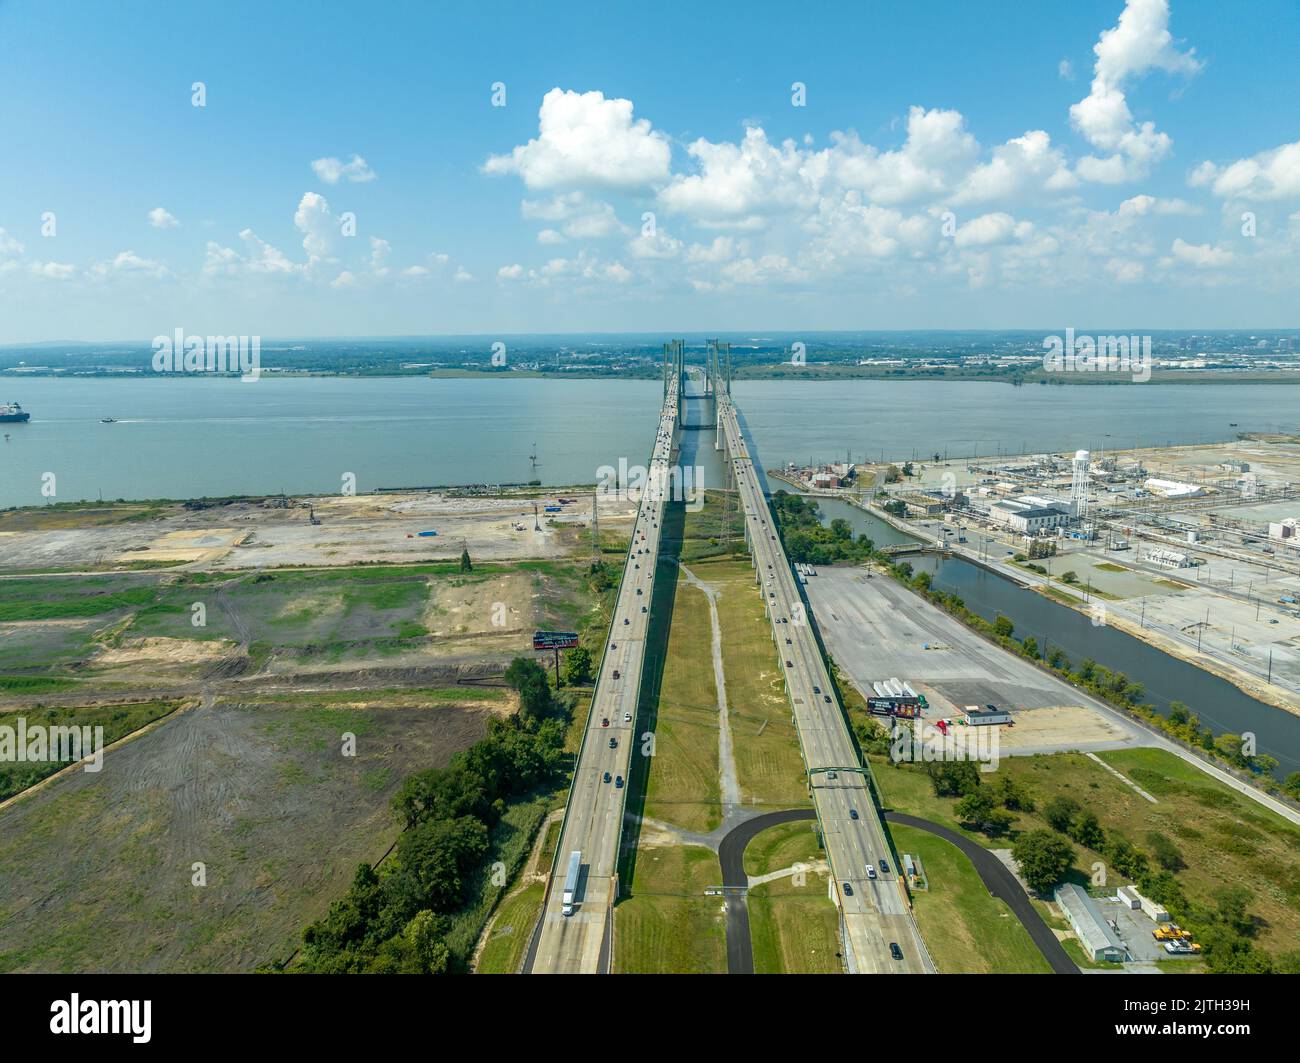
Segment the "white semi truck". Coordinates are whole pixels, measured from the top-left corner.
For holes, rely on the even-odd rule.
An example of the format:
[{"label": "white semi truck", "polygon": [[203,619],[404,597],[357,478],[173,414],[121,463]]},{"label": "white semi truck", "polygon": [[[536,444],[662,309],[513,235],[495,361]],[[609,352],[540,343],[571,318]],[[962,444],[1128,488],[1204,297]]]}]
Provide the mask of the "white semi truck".
[{"label": "white semi truck", "polygon": [[573,914],[574,910],[581,864],[581,851],[573,851],[570,855],[564,885],[562,897],[562,914],[567,917]]}]

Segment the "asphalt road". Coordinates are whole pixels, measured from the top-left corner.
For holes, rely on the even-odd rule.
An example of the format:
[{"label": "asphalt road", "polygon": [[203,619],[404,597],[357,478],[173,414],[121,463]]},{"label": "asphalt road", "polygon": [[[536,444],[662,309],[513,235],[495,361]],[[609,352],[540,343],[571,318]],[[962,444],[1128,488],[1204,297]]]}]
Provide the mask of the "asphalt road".
[{"label": "asphalt road", "polygon": [[[856,973],[929,973],[932,969],[906,900],[905,891],[853,743],[819,649],[799,588],[777,533],[729,396],[718,396],[718,415],[746,515],[746,535],[783,667],[805,766],[810,772],[812,794],[835,883],[835,895],[843,917],[846,953],[850,969]],[[903,959],[894,960],[889,949],[892,942],[900,947]],[[889,861],[890,872],[881,871],[881,860]]]},{"label": "asphalt road", "polygon": [[1079,970],[1052,931],[1043,921],[1020,883],[1006,866],[988,850],[970,839],[948,828],[914,816],[895,812],[885,812],[885,818],[890,822],[927,831],[956,846],[971,861],[991,895],[1005,902],[1024,927],[1056,974],[1079,974]]},{"label": "asphalt road", "polygon": [[726,933],[728,974],[754,974],[753,952],[746,896],[749,880],[744,868],[744,854],[749,842],[762,831],[784,823],[815,819],[816,812],[811,808],[773,812],[743,822],[722,838],[718,849],[723,885],[726,890]]},{"label": "asphalt road", "polygon": [[[572,783],[535,948],[526,969],[534,973],[603,973],[609,971],[611,909],[617,894],[617,863],[632,752],[636,744],[636,715],[662,524],[678,416],[677,380],[673,380],[662,411],[647,480],[640,502],[606,651],[594,690],[591,709]],[[563,879],[569,856],[575,850],[583,854],[574,913],[566,917],[562,912]]]}]

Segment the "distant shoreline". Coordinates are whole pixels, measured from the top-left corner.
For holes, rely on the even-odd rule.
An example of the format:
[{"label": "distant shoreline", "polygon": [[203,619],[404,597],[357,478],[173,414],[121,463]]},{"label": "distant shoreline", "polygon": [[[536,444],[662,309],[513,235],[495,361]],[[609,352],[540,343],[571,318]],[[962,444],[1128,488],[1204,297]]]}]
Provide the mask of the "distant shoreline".
[{"label": "distant shoreline", "polygon": [[[1001,384],[1015,387],[1032,386],[1138,386],[1146,384],[1193,385],[1300,385],[1300,371],[1231,370],[1194,372],[1153,370],[1147,381],[1134,381],[1130,374],[1078,373],[1049,374],[1042,372],[994,374],[959,370],[945,371],[874,370],[864,367],[807,366],[799,367],[783,364],[737,368],[732,381],[823,381],[868,380],[885,382],[940,381]],[[605,372],[576,370],[570,371],[444,369],[431,371],[375,371],[357,372],[316,370],[262,368],[262,379],[518,379],[558,381],[580,380],[659,381],[659,370]],[[208,381],[216,379],[239,380],[239,374],[176,374],[111,370],[29,370],[15,371],[11,368],[0,370],[0,387],[22,380],[185,380]]]}]

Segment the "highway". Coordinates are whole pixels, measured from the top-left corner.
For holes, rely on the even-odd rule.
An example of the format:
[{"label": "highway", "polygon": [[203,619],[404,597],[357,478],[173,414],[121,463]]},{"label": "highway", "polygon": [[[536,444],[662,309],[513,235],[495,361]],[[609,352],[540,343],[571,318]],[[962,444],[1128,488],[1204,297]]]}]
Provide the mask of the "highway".
[{"label": "highway", "polygon": [[[831,683],[792,570],[774,526],[774,520],[744,441],[734,405],[727,394],[718,394],[718,414],[746,516],[746,533],[785,677],[805,766],[811,773],[812,796],[834,880],[835,899],[841,910],[844,941],[850,971],[857,973],[934,973],[908,905],[902,881],[865,777],[855,769],[859,762],[843,713]],[[902,959],[891,956],[891,942],[901,950]]]},{"label": "highway", "polygon": [[[610,630],[572,783],[535,949],[529,968],[532,973],[606,973],[609,963],[608,929],[617,892],[616,871],[631,759],[637,745],[635,724],[664,508],[671,491],[668,477],[678,423],[678,376],[674,373],[669,383]],[[565,867],[573,850],[583,854],[574,914],[564,916],[562,900]]]}]

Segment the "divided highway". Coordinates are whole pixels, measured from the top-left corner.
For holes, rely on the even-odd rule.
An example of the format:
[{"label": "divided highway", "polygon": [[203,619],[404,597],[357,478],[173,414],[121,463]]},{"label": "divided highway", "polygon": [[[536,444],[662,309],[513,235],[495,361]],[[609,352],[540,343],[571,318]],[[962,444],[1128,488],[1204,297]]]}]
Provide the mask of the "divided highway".
[{"label": "divided highway", "polygon": [[[596,682],[591,709],[571,788],[534,953],[527,968],[534,973],[603,973],[608,970],[610,942],[608,936],[617,889],[616,872],[631,758],[636,742],[635,724],[664,508],[670,494],[669,477],[678,418],[678,377],[675,373],[669,380],[645,488],[641,498],[606,649]],[[563,915],[563,876],[571,852],[581,851],[581,871],[572,915]]]},{"label": "divided highway", "polygon": [[[735,408],[727,394],[718,395],[718,415],[746,517],[746,533],[787,684],[805,766],[810,771],[813,800],[834,880],[835,899],[840,908],[849,967],[856,973],[934,973],[908,905],[902,881],[865,777],[858,772],[855,748],[816,641],[808,615],[741,432]],[[897,946],[902,958],[895,958],[891,945]]]}]

